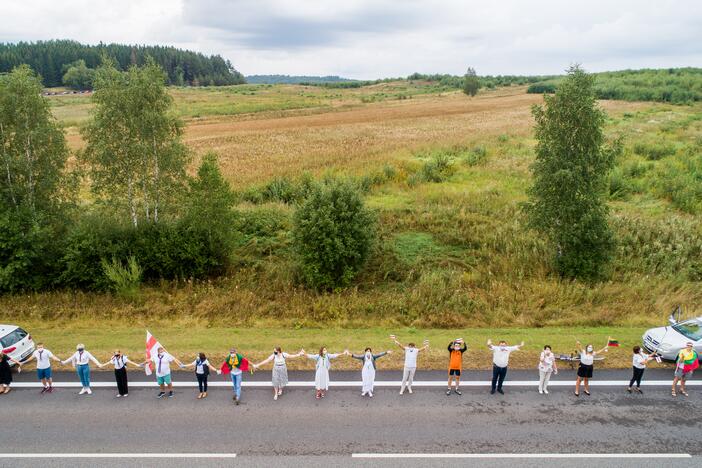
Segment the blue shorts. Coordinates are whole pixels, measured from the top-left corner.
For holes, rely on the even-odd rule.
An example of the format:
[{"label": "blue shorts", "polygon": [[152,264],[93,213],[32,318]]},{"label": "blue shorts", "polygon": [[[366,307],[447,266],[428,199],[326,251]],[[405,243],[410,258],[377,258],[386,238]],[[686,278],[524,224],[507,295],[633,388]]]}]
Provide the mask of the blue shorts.
[{"label": "blue shorts", "polygon": [[51,367],[44,369],[37,369],[37,374],[38,380],[47,379],[51,379],[52,376]]},{"label": "blue shorts", "polygon": [[157,384],[160,385],[170,385],[171,383],[171,374],[167,374],[167,375],[159,377],[157,377]]}]

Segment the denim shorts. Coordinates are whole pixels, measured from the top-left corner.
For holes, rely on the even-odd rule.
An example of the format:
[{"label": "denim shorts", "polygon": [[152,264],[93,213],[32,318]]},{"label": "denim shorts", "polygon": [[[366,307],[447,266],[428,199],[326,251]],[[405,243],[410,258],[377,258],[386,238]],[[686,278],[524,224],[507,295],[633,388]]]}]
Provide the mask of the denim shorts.
[{"label": "denim shorts", "polygon": [[38,380],[46,379],[50,379],[52,376],[51,366],[47,368],[43,369],[37,369],[37,374]]},{"label": "denim shorts", "polygon": [[675,371],[674,376],[683,380],[686,380],[692,376],[693,372],[694,371],[685,372],[684,373],[682,368],[678,367]]}]

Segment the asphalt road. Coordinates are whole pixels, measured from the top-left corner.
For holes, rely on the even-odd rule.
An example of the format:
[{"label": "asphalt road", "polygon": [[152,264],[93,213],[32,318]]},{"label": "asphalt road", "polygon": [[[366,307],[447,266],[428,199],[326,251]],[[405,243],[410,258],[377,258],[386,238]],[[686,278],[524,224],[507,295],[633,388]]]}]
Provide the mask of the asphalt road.
[{"label": "asphalt road", "polygon": [[[13,454],[97,453],[133,454],[176,453],[238,454],[235,459],[138,459],[68,458],[50,461],[53,466],[361,466],[437,466],[449,463],[459,466],[618,466],[702,466],[702,386],[690,386],[690,397],[671,398],[668,385],[644,386],[644,395],[630,395],[621,387],[593,387],[592,396],[574,397],[571,386],[553,386],[550,395],[538,395],[534,386],[506,386],[506,395],[490,395],[484,386],[466,386],[463,395],[446,396],[443,387],[417,387],[412,395],[399,396],[396,388],[378,388],[373,399],[361,398],[359,388],[332,388],[325,400],[316,400],[310,388],[291,388],[277,401],[273,402],[269,388],[245,388],[241,406],[234,405],[228,388],[212,388],[208,400],[196,400],[196,388],[177,388],[175,398],[158,400],[152,387],[132,387],[129,398],[116,399],[112,388],[95,389],[92,396],[78,396],[76,388],[58,388],[53,394],[39,395],[37,388],[19,388],[1,397],[0,466],[35,466],[41,459],[8,457]],[[469,459],[352,459],[352,454],[389,454],[470,454],[480,456],[503,454],[663,454],[664,458],[649,460],[621,458],[549,459],[534,458],[520,459],[489,458]],[[599,371],[594,375],[599,381],[628,379],[629,371]],[[508,380],[534,380],[534,371],[511,371]],[[332,372],[332,380],[360,380],[360,373]],[[445,372],[419,372],[418,380],[443,380]],[[670,379],[670,372],[650,370],[649,381]],[[477,382],[487,379],[488,372],[469,372],[464,378]],[[291,372],[291,380],[312,381],[311,372]],[[245,377],[249,383],[269,379],[269,371]],[[377,380],[398,380],[397,372],[379,372]],[[16,375],[16,382],[34,381],[33,371]],[[94,381],[111,381],[111,372],[93,373]],[[56,381],[76,380],[74,373],[59,372]],[[192,373],[177,373],[175,381],[192,381]],[[572,381],[573,371],[562,372],[557,381]],[[129,376],[133,382],[150,378],[136,371]],[[690,454],[694,458],[668,458],[665,454]]]}]

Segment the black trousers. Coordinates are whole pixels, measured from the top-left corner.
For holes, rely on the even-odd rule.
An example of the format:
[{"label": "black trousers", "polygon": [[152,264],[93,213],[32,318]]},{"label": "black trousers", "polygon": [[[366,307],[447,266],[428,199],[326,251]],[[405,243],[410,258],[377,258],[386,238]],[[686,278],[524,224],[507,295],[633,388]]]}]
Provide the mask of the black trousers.
[{"label": "black trousers", "polygon": [[208,386],[208,375],[204,374],[197,374],[196,372],[196,375],[198,383],[199,390],[202,394],[202,392],[207,392]]},{"label": "black trousers", "polygon": [[115,369],[115,376],[117,384],[118,392],[119,395],[124,395],[128,394],[128,387],[127,372],[125,366],[119,369]]},{"label": "black trousers", "polygon": [[633,368],[633,375],[629,385],[631,388],[636,381],[636,384],[637,388],[640,387],[641,382],[643,374],[644,374],[645,368],[641,369],[634,367]]},{"label": "black trousers", "polygon": [[507,367],[499,367],[493,364],[493,374],[491,387],[493,391],[497,388],[497,389],[501,390],[507,371]]}]

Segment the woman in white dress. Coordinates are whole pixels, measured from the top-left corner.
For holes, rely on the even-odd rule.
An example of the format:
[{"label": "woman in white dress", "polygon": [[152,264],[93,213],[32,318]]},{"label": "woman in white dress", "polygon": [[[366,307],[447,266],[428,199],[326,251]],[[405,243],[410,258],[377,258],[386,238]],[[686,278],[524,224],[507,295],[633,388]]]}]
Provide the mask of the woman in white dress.
[{"label": "woman in white dress", "polygon": [[274,348],[273,354],[272,354],[266,359],[257,364],[254,364],[254,369],[257,369],[261,366],[273,361],[272,375],[273,399],[276,400],[282,395],[283,389],[288,383],[288,375],[286,361],[288,359],[296,358],[304,355],[304,349],[300,350],[300,352],[296,354],[283,353],[280,346]]},{"label": "woman in white dress", "polygon": [[351,354],[352,358],[360,360],[363,362],[362,375],[362,391],[361,395],[362,397],[367,395],[372,398],[373,396],[374,383],[376,372],[376,365],[375,361],[379,358],[387,354],[391,354],[391,351],[382,352],[378,354],[373,354],[372,349],[369,347],[365,349],[364,354]]},{"label": "woman in white dress", "polygon": [[334,354],[328,353],[326,347],[322,347],[318,354],[307,354],[308,358],[316,361],[315,387],[316,391],[316,399],[324,398],[329,386],[329,377],[330,361],[342,355],[349,355],[348,349],[342,353]]}]

